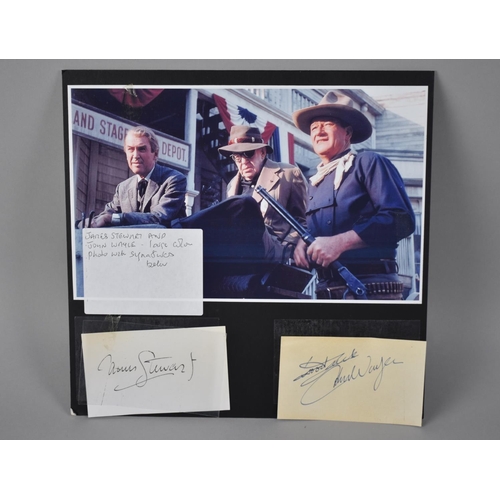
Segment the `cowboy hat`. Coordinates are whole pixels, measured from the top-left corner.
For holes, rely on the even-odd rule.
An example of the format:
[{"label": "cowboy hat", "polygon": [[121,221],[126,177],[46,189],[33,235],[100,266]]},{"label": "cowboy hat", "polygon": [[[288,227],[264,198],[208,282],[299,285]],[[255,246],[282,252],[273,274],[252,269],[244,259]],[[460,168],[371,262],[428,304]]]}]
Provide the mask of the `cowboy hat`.
[{"label": "cowboy hat", "polygon": [[367,117],[360,111],[354,108],[352,99],[347,96],[337,92],[330,91],[325,94],[319,104],[296,111],[292,114],[293,121],[298,128],[306,134],[310,134],[310,126],[313,120],[320,117],[328,117],[340,119],[343,122],[352,127],[353,131],[351,143],[359,143],[368,139],[372,133],[372,127]]},{"label": "cowboy hat", "polygon": [[265,144],[260,132],[259,128],[241,125],[235,125],[231,127],[229,140],[227,146],[221,147],[219,148],[219,152],[225,156],[228,156],[233,153],[237,153],[254,150],[266,147],[267,153],[272,153],[273,149],[269,145]]}]

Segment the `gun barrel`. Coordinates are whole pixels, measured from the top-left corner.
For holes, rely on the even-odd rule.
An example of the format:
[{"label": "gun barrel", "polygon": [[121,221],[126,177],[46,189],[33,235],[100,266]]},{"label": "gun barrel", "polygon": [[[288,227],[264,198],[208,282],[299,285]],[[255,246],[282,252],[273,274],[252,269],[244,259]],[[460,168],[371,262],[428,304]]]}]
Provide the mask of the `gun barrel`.
[{"label": "gun barrel", "polygon": [[256,192],[270,204],[280,215],[294,229],[305,242],[308,246],[314,241],[314,237],[297,221],[291,215],[277,200],[268,193],[266,189],[261,186],[256,186]]}]

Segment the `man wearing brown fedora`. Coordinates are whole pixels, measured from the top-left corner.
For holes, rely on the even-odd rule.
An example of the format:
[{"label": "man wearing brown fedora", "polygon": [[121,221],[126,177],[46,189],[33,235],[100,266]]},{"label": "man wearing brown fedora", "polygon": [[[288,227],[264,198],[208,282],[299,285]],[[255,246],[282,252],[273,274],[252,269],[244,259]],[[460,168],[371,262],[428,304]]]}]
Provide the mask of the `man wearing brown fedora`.
[{"label": "man wearing brown fedora", "polygon": [[227,187],[227,196],[245,195],[253,197],[259,204],[263,219],[267,230],[264,236],[267,261],[285,262],[292,256],[295,246],[300,239],[298,234],[260,195],[255,192],[256,186],[262,186],[300,223],[305,225],[305,217],[307,190],[307,181],[299,168],[286,163],[272,161],[266,156],[274,151],[272,147],[265,143],[258,128],[240,125],[236,125],[231,128],[228,145],[218,149],[223,156],[230,156],[236,164],[238,171]]},{"label": "man wearing brown fedora", "polygon": [[331,299],[354,298],[346,289],[345,283],[336,271],[328,266],[337,259],[366,286],[368,300],[402,300],[403,285],[397,273],[396,252],[399,241],[413,233],[415,226],[415,217],[401,177],[395,166],[386,158],[374,152],[366,151],[357,154],[351,150],[351,144],[360,143],[368,139],[372,133],[372,127],[366,116],[354,107],[352,100],[339,92],[329,91],[319,104],[293,112],[294,123],[303,132],[310,135],[313,149],[321,161],[316,174],[310,178],[308,207],[306,213],[308,229],[316,239],[308,248],[303,241],[298,243],[294,255],[294,261],[299,267],[310,268],[311,264],[318,270],[319,280],[316,293],[319,299]]}]

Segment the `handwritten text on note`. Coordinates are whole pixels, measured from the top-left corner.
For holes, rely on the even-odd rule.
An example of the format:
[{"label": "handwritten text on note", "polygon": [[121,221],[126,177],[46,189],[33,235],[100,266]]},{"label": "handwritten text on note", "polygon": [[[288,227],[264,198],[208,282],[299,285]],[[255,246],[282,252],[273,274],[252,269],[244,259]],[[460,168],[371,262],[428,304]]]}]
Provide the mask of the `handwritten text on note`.
[{"label": "handwritten text on note", "polygon": [[156,314],[197,315],[202,314],[203,274],[203,264],[202,231],[195,229],[104,228],[104,229],[83,229],[82,251],[84,268],[84,294],[86,301],[86,313],[101,314]]},{"label": "handwritten text on note", "polygon": [[281,337],[281,345],[278,412],[278,418],[289,419],[335,420],[421,425],[423,402],[425,352],[426,342],[365,338],[313,337]]},{"label": "handwritten text on note", "polygon": [[224,327],[196,328],[82,334],[82,340],[89,417],[100,416],[153,413],[192,412],[228,410],[229,404],[226,341],[226,333]]}]

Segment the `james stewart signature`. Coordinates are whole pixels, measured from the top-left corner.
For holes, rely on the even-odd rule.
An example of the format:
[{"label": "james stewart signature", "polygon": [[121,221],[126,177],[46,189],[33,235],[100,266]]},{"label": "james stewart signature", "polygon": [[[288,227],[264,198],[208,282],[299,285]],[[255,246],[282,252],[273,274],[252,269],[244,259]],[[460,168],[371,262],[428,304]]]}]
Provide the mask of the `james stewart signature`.
[{"label": "james stewart signature", "polygon": [[187,369],[185,363],[174,362],[172,356],[157,357],[153,351],[145,350],[139,353],[137,357],[139,364],[121,365],[116,364],[111,354],[106,355],[101,361],[96,369],[99,371],[107,371],[107,376],[112,376],[127,373],[137,373],[138,376],[133,384],[121,387],[119,385],[115,386],[114,391],[122,391],[133,387],[142,388],[151,380],[165,376],[173,376],[179,374],[184,374],[190,367],[190,373],[188,381],[191,381],[194,375],[194,364],[196,360],[191,351]]},{"label": "james stewart signature", "polygon": [[[299,364],[299,368],[306,371],[293,380],[293,382],[301,382],[300,387],[307,388],[302,396],[300,401],[302,405],[308,405],[313,404],[321,400],[345,384],[370,376],[375,377],[373,383],[373,390],[377,391],[381,384],[383,379],[384,371],[388,366],[403,364],[403,362],[389,357],[381,357],[374,360],[371,355],[360,358],[355,348],[350,354],[342,353],[331,358],[327,357],[324,362],[313,361],[312,356],[307,362]],[[347,362],[359,358],[353,363]]]}]

